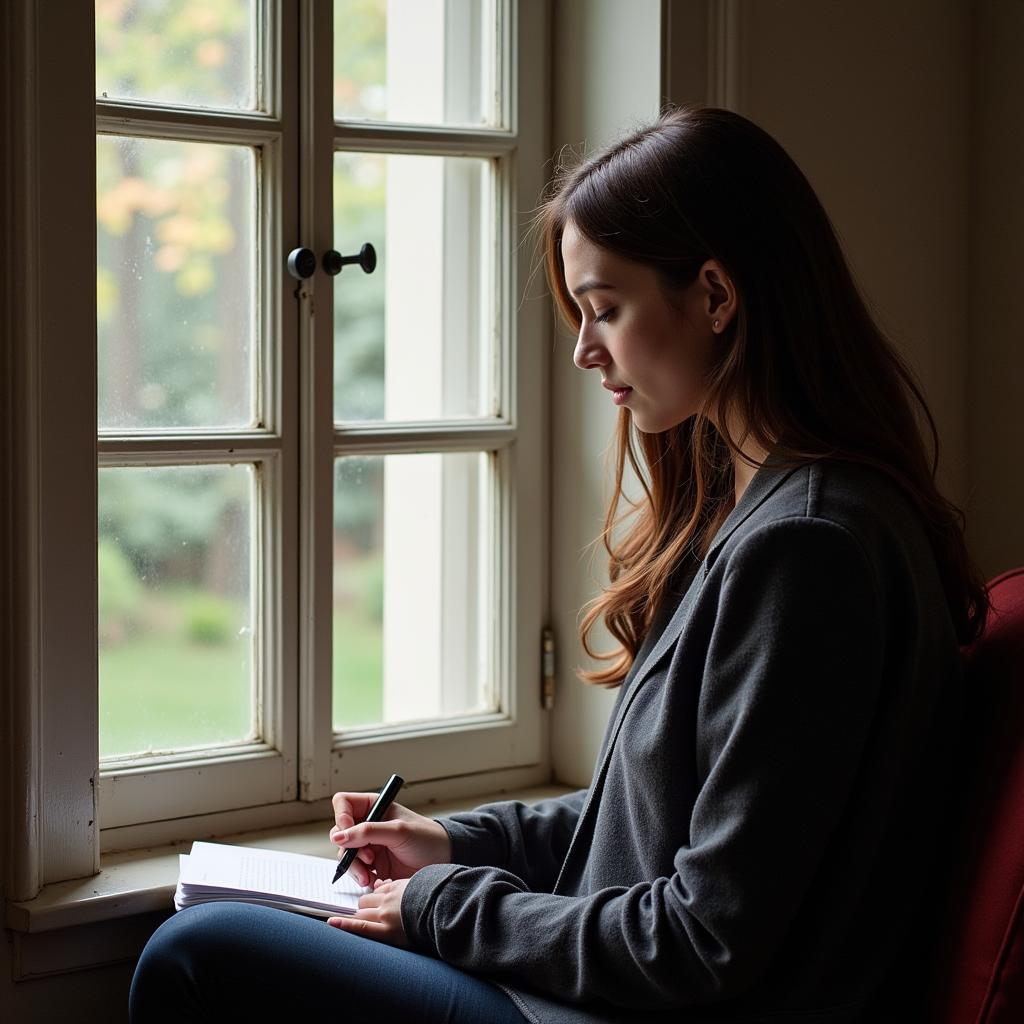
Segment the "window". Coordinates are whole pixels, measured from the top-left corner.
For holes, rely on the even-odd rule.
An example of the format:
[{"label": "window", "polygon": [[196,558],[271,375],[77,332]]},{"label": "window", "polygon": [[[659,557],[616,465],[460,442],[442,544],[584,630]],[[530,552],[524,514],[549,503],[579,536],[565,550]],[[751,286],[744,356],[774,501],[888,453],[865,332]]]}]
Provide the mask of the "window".
[{"label": "window", "polygon": [[[75,248],[74,275],[38,276],[36,367],[40,455],[37,689],[22,691],[19,706],[41,729],[23,799],[42,808],[23,853],[40,883],[90,872],[99,852],[192,832],[198,814],[209,829],[245,808],[248,822],[312,816],[337,788],[369,788],[396,770],[411,783],[533,766],[545,778],[538,673],[544,593],[543,410],[546,319],[539,301],[522,299],[531,267],[520,233],[543,185],[546,121],[542,92],[522,69],[543,61],[546,13],[510,0],[348,0],[302,5],[256,0],[96,1],[95,12],[60,13],[29,5],[41,63],[63,65],[28,102],[39,138],[38,250],[58,236]],[[309,248],[316,264],[310,277],[289,273],[288,253]],[[377,263],[330,265],[331,253],[366,256],[370,243]],[[96,32],[96,58],[69,44]],[[95,81],[95,98],[87,112],[82,90]]]},{"label": "window", "polygon": [[103,3],[96,2],[96,97],[98,540],[99,821],[104,828],[294,799],[297,783],[295,594],[284,568],[297,550],[297,425],[294,409],[297,326],[279,256],[283,239],[294,234],[296,118],[277,88],[287,62],[297,63],[271,19],[272,7],[249,0]]}]

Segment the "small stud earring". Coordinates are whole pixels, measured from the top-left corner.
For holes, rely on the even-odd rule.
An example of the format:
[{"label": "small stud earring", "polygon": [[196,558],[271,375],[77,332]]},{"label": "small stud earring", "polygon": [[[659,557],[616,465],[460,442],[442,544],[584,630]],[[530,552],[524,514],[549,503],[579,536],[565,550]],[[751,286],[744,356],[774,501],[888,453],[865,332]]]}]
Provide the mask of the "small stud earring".
[{"label": "small stud earring", "polygon": [[713,321],[713,326],[716,330],[719,326],[719,325],[720,321],[717,319]]}]

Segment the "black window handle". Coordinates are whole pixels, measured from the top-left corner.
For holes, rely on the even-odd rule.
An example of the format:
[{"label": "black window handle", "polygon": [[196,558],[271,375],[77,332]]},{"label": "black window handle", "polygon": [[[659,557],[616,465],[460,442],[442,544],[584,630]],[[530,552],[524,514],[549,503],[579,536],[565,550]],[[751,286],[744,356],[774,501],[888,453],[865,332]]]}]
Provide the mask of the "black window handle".
[{"label": "black window handle", "polygon": [[334,276],[341,272],[342,268],[348,264],[358,264],[366,274],[372,273],[376,266],[376,253],[371,243],[363,243],[359,253],[343,257],[338,251],[332,249],[325,252],[322,259],[323,270],[329,275]]},{"label": "black window handle", "polygon": [[[374,247],[369,243],[364,243],[358,254],[344,256],[332,249],[325,252],[322,259],[323,270],[330,276],[336,276],[345,265],[358,263],[366,274],[372,273],[376,266],[376,255]],[[291,250],[287,259],[287,269],[292,276],[300,280],[308,279],[315,273],[317,265],[315,253],[309,248],[302,247]]]}]

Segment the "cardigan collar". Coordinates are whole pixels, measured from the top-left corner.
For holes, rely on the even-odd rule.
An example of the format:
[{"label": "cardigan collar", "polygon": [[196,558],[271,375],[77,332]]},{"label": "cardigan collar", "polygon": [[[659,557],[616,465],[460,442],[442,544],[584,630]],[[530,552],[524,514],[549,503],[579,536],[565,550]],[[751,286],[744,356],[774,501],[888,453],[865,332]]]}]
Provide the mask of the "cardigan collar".
[{"label": "cardigan collar", "polygon": [[741,495],[739,500],[719,527],[714,536],[703,561],[702,576],[706,574],[718,552],[732,534],[798,467],[785,465],[785,459],[770,452],[756,471]]},{"label": "cardigan collar", "polygon": [[734,507],[718,529],[708,551],[671,617],[659,636],[647,638],[622,684],[624,690],[639,685],[676,640],[703,581],[716,556],[729,537],[799,467],[783,465],[784,460],[770,453],[757,470]]}]

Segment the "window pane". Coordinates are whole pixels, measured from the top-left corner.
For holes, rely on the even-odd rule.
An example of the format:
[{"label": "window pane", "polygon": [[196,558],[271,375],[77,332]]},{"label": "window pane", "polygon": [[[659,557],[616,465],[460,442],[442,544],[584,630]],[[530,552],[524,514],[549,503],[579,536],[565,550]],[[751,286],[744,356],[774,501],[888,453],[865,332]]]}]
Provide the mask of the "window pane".
[{"label": "window pane", "polygon": [[378,255],[377,269],[367,276],[355,265],[345,267],[335,282],[335,417],[337,421],[394,420],[401,421],[498,415],[493,376],[494,305],[492,267],[494,231],[490,163],[484,159],[353,153],[335,153],[334,186],[334,240],[339,252],[356,253],[364,242],[372,242]]},{"label": "window pane", "polygon": [[425,719],[497,708],[491,669],[490,553],[494,542],[491,513],[492,456],[484,452],[339,458],[335,463],[333,719],[335,731],[362,725]]},{"label": "window pane", "polygon": [[97,138],[97,258],[98,416],[100,429],[253,425],[256,421],[255,382],[256,329],[255,254],[256,160],[249,147],[109,136]]},{"label": "window pane", "polygon": [[99,601],[100,757],[158,752],[252,740],[257,736],[255,689],[253,570],[256,474],[251,466],[205,466],[101,469],[99,473]]},{"label": "window pane", "polygon": [[440,125],[497,126],[500,119],[495,101],[497,26],[494,0],[334,0],[334,115],[337,120],[364,119]]},{"label": "window pane", "polygon": [[199,107],[212,107],[251,110],[256,107],[256,0],[96,0],[96,95],[105,98]]}]

